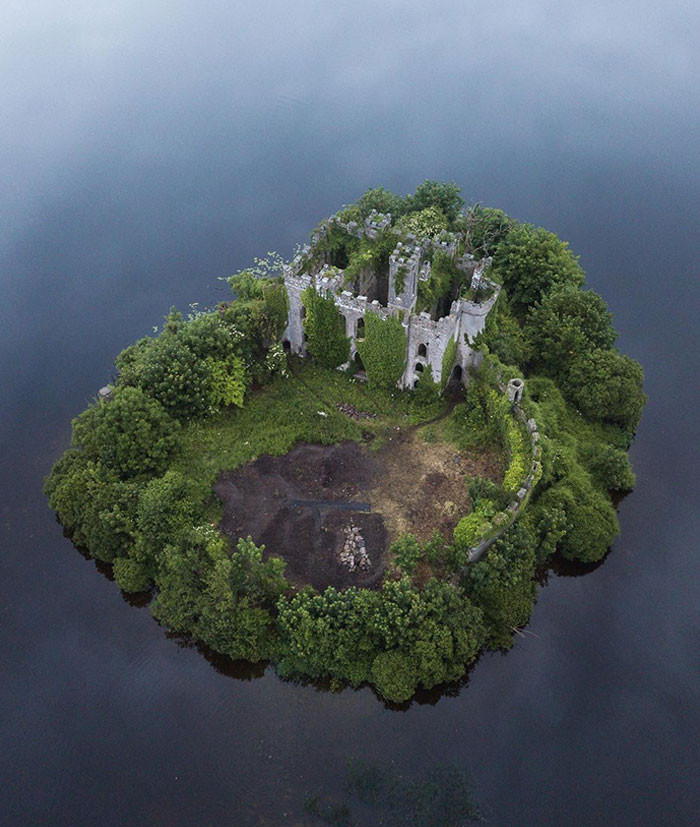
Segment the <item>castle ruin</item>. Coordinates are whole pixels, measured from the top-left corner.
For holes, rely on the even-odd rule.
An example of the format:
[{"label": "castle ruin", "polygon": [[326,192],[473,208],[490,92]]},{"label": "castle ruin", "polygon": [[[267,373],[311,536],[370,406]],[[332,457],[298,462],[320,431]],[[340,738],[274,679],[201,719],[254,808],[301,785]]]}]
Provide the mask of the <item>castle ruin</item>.
[{"label": "castle ruin", "polygon": [[[399,383],[400,388],[414,388],[423,372],[430,366],[434,380],[444,384],[448,381],[466,382],[469,367],[478,367],[481,355],[472,345],[476,337],[484,328],[488,314],[497,301],[500,287],[486,278],[483,273],[491,259],[476,260],[468,253],[459,254],[462,240],[458,234],[444,231],[435,237],[420,237],[410,234],[402,234],[389,258],[387,285],[380,285],[378,276],[369,267],[349,280],[344,269],[333,265],[327,253],[317,255],[317,245],[330,230],[338,230],[357,239],[374,239],[391,226],[391,215],[372,212],[362,225],[356,222],[343,223],[337,214],[324,222],[312,237],[311,244],[305,246],[285,269],[284,282],[289,300],[288,324],[283,337],[284,348],[294,354],[307,355],[303,324],[305,310],[302,300],[302,292],[313,285],[321,296],[331,297],[345,321],[347,336],[350,340],[350,362],[340,367],[347,369],[353,361],[360,362],[356,343],[363,338],[365,313],[372,312],[384,319],[390,316],[400,319],[406,333],[407,346],[404,371]],[[458,295],[441,313],[437,310],[416,312],[420,283],[430,280],[432,253],[441,250],[464,276],[464,286],[469,296]],[[454,359],[446,365],[443,358],[451,342],[455,343]]]}]

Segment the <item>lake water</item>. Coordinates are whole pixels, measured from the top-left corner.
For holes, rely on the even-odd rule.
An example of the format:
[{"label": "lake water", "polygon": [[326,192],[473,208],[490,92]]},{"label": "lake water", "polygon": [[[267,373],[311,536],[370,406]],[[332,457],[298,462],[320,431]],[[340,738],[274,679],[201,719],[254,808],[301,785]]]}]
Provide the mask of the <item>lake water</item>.
[{"label": "lake water", "polygon": [[[699,705],[698,323],[699,5],[678,0],[669,3],[451,2],[189,4],[120,2],[107,4],[7,3],[3,9],[0,163],[2,234],[0,241],[0,570],[2,647],[0,705],[0,822],[9,825],[230,825],[304,823],[303,801],[311,795],[344,802],[347,758],[358,757],[418,778],[445,762],[467,773],[485,819],[496,825],[689,825],[698,821]],[[621,534],[605,563],[583,577],[552,574],[540,594],[530,625],[509,654],[484,655],[464,686],[416,701],[403,711],[387,709],[368,688],[332,693],[280,681],[271,669],[231,669],[169,639],[144,608],[128,604],[113,583],[65,539],[41,492],[43,478],[70,438],[70,421],[108,380],[114,354],[158,323],[172,304],[208,306],[226,295],[218,281],[272,248],[288,255],[320,218],[377,184],[405,193],[427,177],[458,181],[466,196],[554,230],[580,254],[590,285],[604,295],[614,314],[621,348],[644,364],[649,402],[632,453],[639,486],[620,506]],[[360,824],[376,823],[368,813],[353,809]]]}]

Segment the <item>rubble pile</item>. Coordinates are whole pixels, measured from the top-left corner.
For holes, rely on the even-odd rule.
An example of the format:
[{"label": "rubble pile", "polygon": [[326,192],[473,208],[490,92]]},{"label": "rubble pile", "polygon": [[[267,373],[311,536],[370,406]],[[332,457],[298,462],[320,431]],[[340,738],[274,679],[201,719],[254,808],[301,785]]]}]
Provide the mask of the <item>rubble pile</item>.
[{"label": "rubble pile", "polygon": [[377,414],[358,410],[355,406],[349,403],[339,403],[336,408],[342,413],[356,420],[369,419],[375,419]]},{"label": "rubble pile", "polygon": [[368,571],[371,567],[371,562],[367,552],[364,540],[358,527],[351,524],[344,529],[345,539],[341,550],[339,554],[339,561],[351,571],[358,569],[361,571]]}]

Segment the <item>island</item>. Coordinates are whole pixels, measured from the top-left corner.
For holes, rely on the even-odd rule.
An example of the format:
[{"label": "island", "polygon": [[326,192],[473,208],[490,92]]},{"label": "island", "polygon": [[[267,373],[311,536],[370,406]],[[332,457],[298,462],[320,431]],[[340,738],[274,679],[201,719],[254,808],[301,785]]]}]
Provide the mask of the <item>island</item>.
[{"label": "island", "polygon": [[280,676],[338,687],[369,685],[388,703],[406,703],[417,691],[460,680],[484,649],[507,649],[532,614],[539,576],[557,559],[594,565],[604,558],[619,530],[615,504],[636,482],[627,455],[645,403],[641,366],[615,349],[616,333],[604,299],[584,285],[584,273],[569,246],[552,233],[476,203],[466,207],[456,184],[426,181],[404,198],[377,187],[319,224],[289,262],[272,253],[230,278],[231,299],[210,310],[170,311],[157,335],[146,336],[116,356],[116,377],[73,422],[71,446],[55,464],[44,485],[50,504],[78,549],[106,565],[123,592],[143,594],[155,618],[169,630],[229,658],[272,663]]}]

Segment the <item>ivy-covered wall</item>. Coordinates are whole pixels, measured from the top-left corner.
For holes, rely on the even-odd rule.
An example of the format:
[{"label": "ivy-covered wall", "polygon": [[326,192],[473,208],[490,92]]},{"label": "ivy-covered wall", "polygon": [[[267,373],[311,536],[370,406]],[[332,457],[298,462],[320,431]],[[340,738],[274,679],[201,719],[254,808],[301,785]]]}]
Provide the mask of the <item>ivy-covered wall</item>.
[{"label": "ivy-covered wall", "polygon": [[316,360],[322,365],[329,368],[334,368],[348,361],[349,357],[350,341],[345,334],[345,321],[335,305],[333,298],[326,298],[320,295],[312,285],[303,292],[302,299],[306,312],[306,316],[303,324],[307,339],[307,349]]},{"label": "ivy-covered wall", "polygon": [[376,313],[368,312],[365,316],[365,338],[356,345],[365,367],[369,383],[377,387],[390,389],[395,388],[403,373],[406,357],[406,334],[400,321],[392,316],[383,321]]}]

